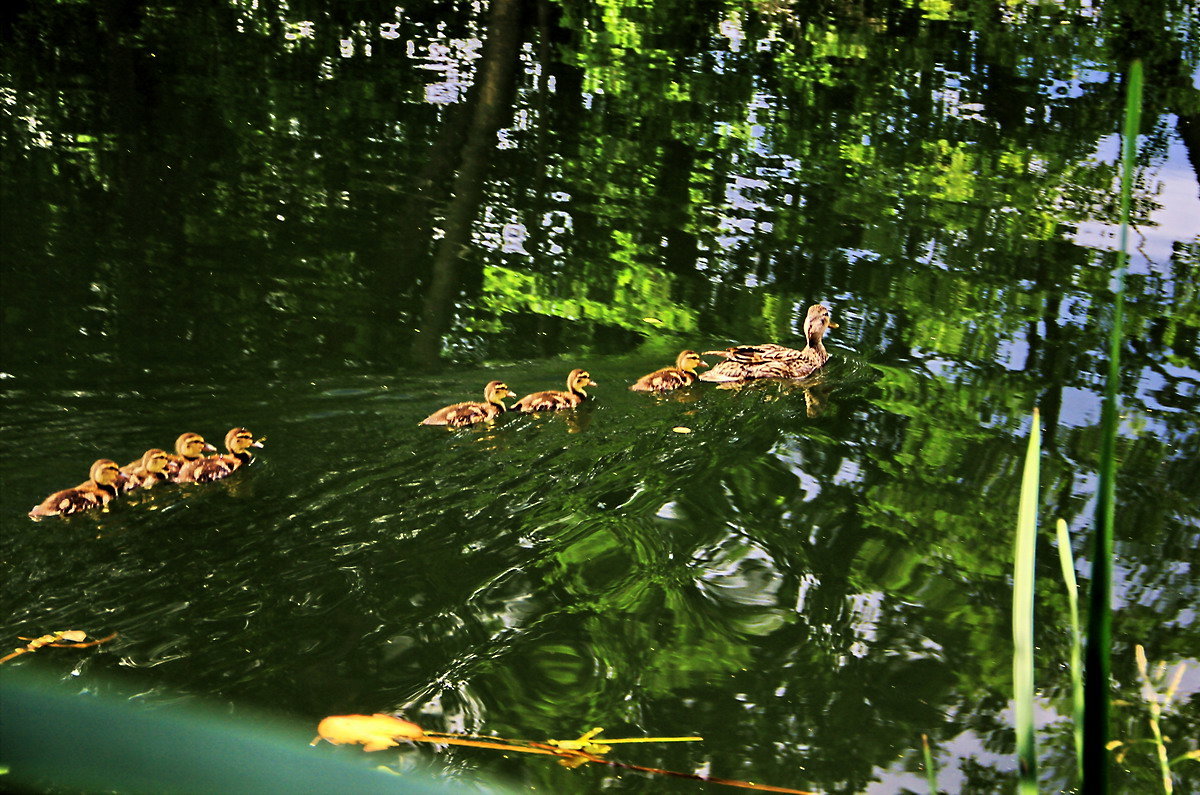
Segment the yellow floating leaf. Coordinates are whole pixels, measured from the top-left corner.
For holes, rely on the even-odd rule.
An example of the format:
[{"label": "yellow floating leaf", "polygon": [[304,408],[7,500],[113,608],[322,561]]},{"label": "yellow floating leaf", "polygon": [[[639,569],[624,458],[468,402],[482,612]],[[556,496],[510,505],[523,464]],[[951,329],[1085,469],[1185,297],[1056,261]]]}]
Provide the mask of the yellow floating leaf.
[{"label": "yellow floating leaf", "polygon": [[418,725],[389,715],[381,714],[372,715],[347,715],[326,717],[318,725],[318,737],[313,743],[323,739],[333,744],[362,744],[365,751],[375,751],[398,745],[397,739],[411,740],[421,738],[425,732]]},{"label": "yellow floating leaf", "polygon": [[672,430],[677,433],[683,434],[687,434],[692,433],[692,429],[685,426],[675,426]]},{"label": "yellow floating leaf", "polygon": [[657,318],[651,317],[643,317],[643,322],[653,325],[658,326],[663,324],[663,321]]},{"label": "yellow floating leaf", "polygon": [[76,630],[62,632],[59,638],[72,642],[84,642],[87,637],[87,632]]}]

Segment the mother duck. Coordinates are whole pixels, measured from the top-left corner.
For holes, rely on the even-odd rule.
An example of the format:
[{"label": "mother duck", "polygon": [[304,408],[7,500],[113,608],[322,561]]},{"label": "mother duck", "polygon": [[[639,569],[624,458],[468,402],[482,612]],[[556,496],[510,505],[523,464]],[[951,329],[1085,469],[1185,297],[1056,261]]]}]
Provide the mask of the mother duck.
[{"label": "mother duck", "polygon": [[832,322],[830,309],[818,303],[807,310],[804,326],[807,345],[799,350],[772,343],[736,346],[720,351],[707,351],[702,355],[723,356],[725,360],[699,376],[700,380],[711,382],[730,382],[764,378],[798,379],[807,377],[820,368],[828,361],[829,355],[823,344],[823,337],[830,328],[838,328],[837,324]]}]

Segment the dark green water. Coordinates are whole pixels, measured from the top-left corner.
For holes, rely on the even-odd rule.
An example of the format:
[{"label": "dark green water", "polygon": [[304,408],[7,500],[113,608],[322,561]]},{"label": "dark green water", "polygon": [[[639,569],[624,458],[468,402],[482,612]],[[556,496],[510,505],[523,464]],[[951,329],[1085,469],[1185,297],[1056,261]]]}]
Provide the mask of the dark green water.
[{"label": "dark green water", "polygon": [[[99,651],[44,651],[15,661],[95,691],[133,686],[149,701],[201,700],[280,713],[311,725],[327,714],[400,710],[429,729],[562,738],[602,725],[610,736],[703,734],[704,744],[623,747],[618,757],[639,764],[836,792],[922,790],[921,734],[933,743],[946,791],[997,792],[1014,782],[1009,625],[1011,544],[1023,446],[1033,406],[1046,418],[1038,616],[1041,770],[1047,789],[1071,785],[1066,609],[1050,525],[1063,516],[1087,558],[1114,249],[1121,61],[1133,52],[1146,58],[1148,91],[1138,173],[1124,358],[1114,625],[1117,739],[1149,737],[1132,651],[1192,667],[1165,722],[1174,754],[1196,748],[1200,657],[1200,428],[1200,194],[1200,22],[1188,2],[1108,2],[1085,8],[955,2],[746,3],[494,2],[494,15],[471,4],[30,3],[0,33],[3,235],[0,643],[68,627],[121,635]],[[98,514],[33,524],[24,513],[49,492],[80,482],[96,456],[129,460],[192,429],[217,442],[235,424],[269,437],[259,462],[219,485],[157,488]],[[834,310],[833,361],[816,387],[695,388],[667,399],[629,393],[625,386],[685,348],[796,339],[806,305],[821,300]],[[699,792],[698,784],[462,749],[436,755],[456,782],[489,775],[552,792]],[[486,380],[504,378],[519,394],[558,386],[576,365],[600,382],[587,406],[566,416],[505,417],[493,428],[448,432],[415,424],[444,403],[477,398]],[[1137,746],[1115,766],[1122,789],[1154,786],[1150,746]],[[1177,766],[1177,787],[1200,788],[1198,764]]]}]

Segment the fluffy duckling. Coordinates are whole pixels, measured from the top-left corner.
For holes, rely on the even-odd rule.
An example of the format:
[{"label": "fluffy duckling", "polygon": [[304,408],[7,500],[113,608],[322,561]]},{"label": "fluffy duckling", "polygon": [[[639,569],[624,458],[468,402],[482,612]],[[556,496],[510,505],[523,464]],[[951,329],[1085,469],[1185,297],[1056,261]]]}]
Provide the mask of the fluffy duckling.
[{"label": "fluffy duckling", "polygon": [[212,444],[207,443],[201,435],[189,432],[179,435],[174,444],[175,454],[168,454],[168,461],[167,472],[172,480],[176,479],[183,466],[190,461],[198,460],[208,453],[215,453],[216,449]]},{"label": "fluffy duckling", "polygon": [[729,382],[762,378],[800,379],[808,376],[825,365],[830,356],[823,345],[823,337],[829,329],[839,327],[831,319],[831,312],[827,307],[817,304],[808,308],[805,321],[806,346],[799,350],[772,343],[736,346],[720,351],[706,351],[704,355],[722,356],[727,359],[700,376],[700,380],[714,382]]},{"label": "fluffy duckling", "polygon": [[109,459],[99,459],[92,464],[89,473],[90,479],[73,488],[59,491],[51,495],[29,512],[29,516],[35,520],[47,516],[65,515],[97,508],[104,508],[117,494],[121,472],[116,462]]},{"label": "fluffy duckling", "polygon": [[209,482],[225,478],[242,466],[250,464],[253,459],[250,448],[263,448],[262,440],[255,440],[252,433],[245,428],[235,427],[226,434],[224,442],[229,453],[194,459],[183,464],[174,481],[182,483]]},{"label": "fluffy duckling", "polygon": [[694,350],[684,350],[678,356],[674,367],[662,368],[639,378],[629,389],[633,391],[654,392],[665,392],[674,390],[678,388],[691,385],[697,378],[696,368],[708,366]]},{"label": "fluffy duckling", "polygon": [[597,384],[585,370],[576,368],[569,373],[566,383],[567,391],[557,391],[553,390],[537,392],[526,396],[513,405],[512,409],[524,412],[550,411],[573,408],[577,406],[588,397],[585,387]]},{"label": "fluffy duckling", "polygon": [[440,409],[427,417],[419,424],[460,427],[491,421],[508,409],[502,400],[512,394],[509,387],[503,381],[493,380],[486,385],[484,391],[484,402],[463,402],[450,405]]},{"label": "fluffy duckling", "polygon": [[172,478],[168,472],[170,458],[166,452],[158,448],[154,448],[146,451],[140,459],[121,467],[121,490],[127,492],[142,488],[151,488],[159,482],[168,481]]}]

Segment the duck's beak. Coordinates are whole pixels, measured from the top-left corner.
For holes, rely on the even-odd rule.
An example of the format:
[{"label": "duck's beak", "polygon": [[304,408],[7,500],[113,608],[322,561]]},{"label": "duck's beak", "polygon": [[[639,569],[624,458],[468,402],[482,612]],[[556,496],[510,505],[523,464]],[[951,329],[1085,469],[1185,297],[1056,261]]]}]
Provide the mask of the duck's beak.
[{"label": "duck's beak", "polygon": [[724,358],[728,358],[729,354],[729,350],[714,350],[712,351],[706,351],[701,354],[703,356],[718,356]]}]

